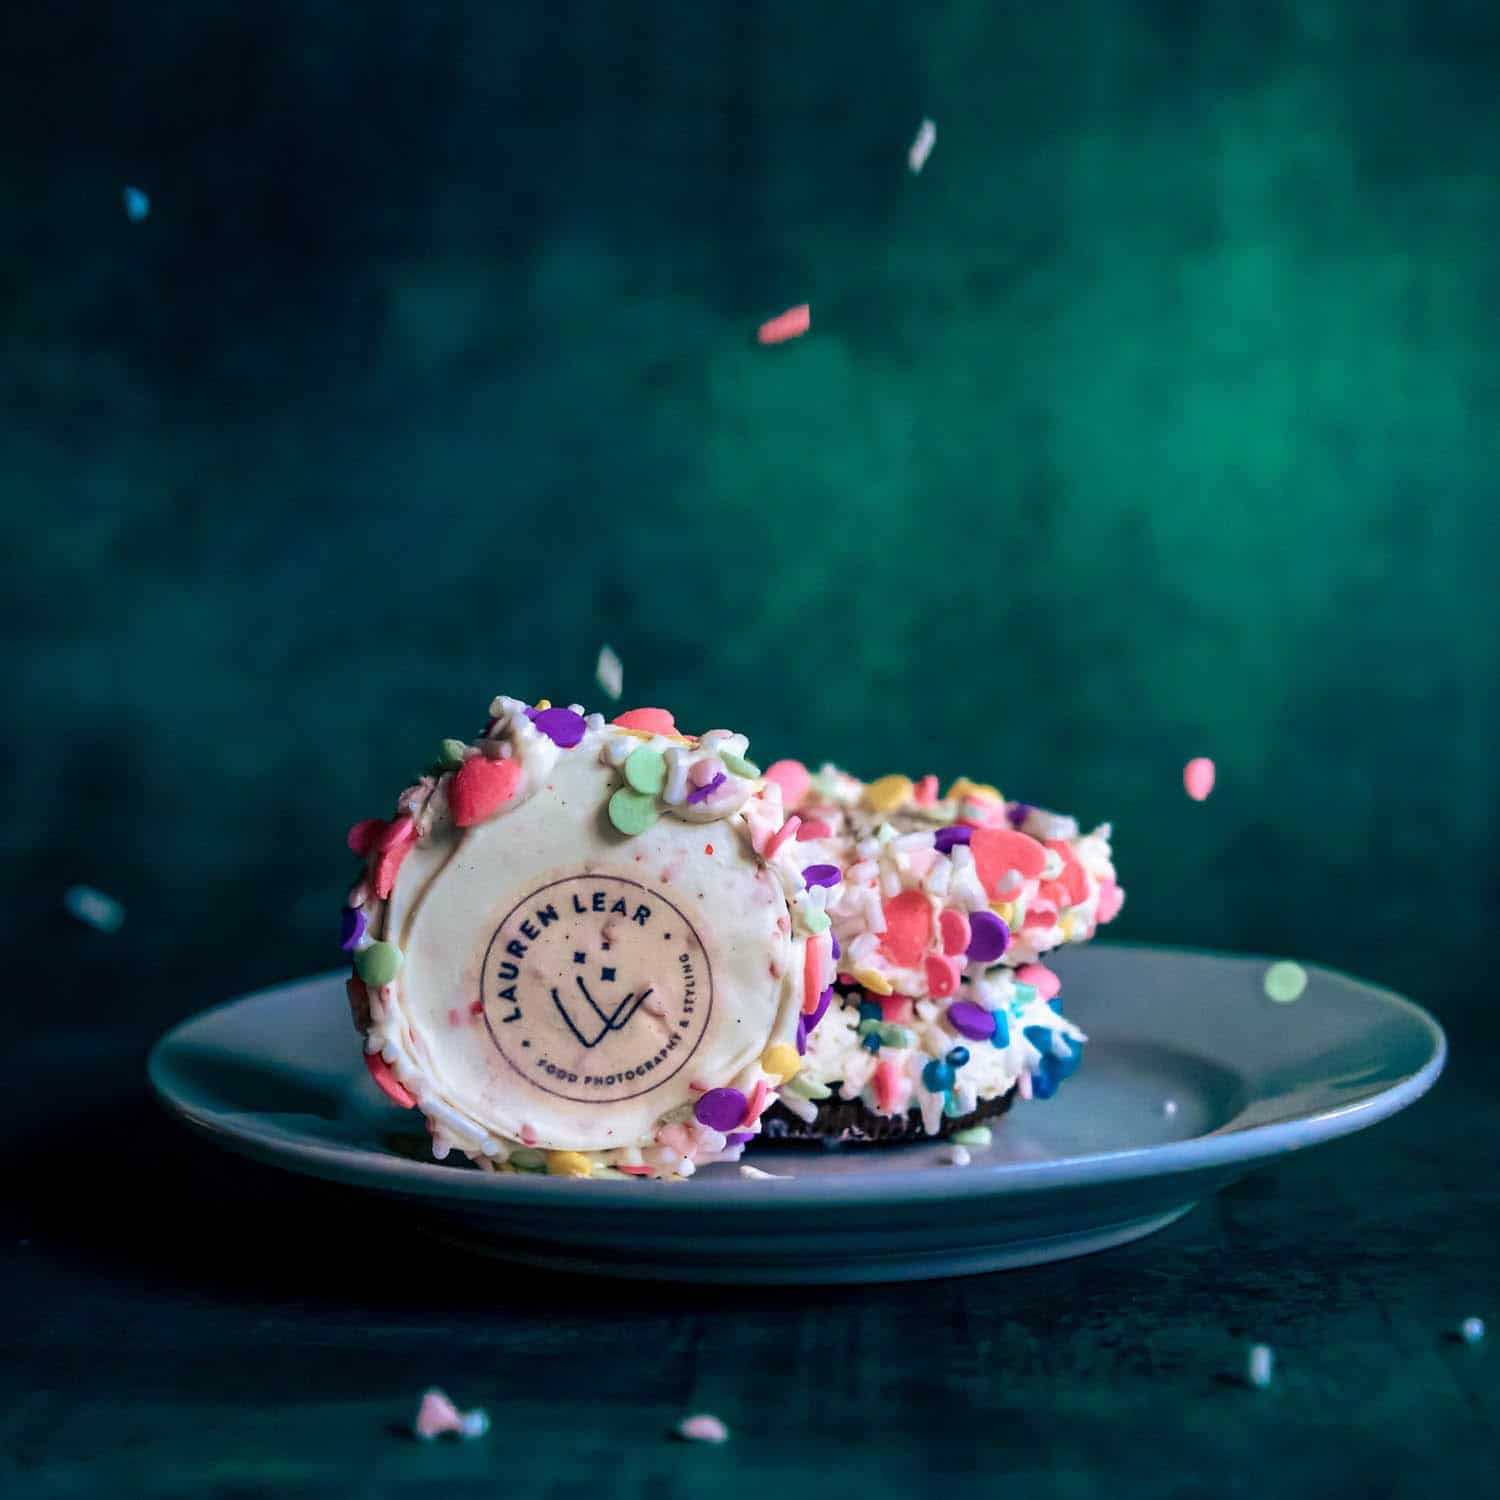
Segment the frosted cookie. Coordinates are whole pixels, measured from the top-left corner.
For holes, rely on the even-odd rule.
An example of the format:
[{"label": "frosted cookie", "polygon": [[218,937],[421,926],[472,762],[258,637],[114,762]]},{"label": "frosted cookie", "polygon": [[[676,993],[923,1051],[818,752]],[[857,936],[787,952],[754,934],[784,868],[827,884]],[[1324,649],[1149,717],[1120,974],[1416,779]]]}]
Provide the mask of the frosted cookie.
[{"label": "frosted cookie", "polygon": [[867,784],[829,765],[813,776],[797,762],[778,762],[765,772],[780,788],[816,877],[831,886],[826,906],[838,954],[838,982],[816,1034],[808,1034],[804,1066],[787,1087],[769,1127],[774,1135],[894,1140],[913,1135],[948,1134],[1001,1113],[1014,1097],[1047,1099],[1078,1065],[1085,1035],[1062,1015],[1059,978],[1040,959],[1060,944],[1083,941],[1118,914],[1124,899],[1113,866],[1108,824],[1082,835],[1074,819],[1006,799],[994,788],[961,779],[940,797],[936,778],[889,776]]},{"label": "frosted cookie", "polygon": [[344,910],[344,945],[356,965],[349,996],[372,1076],[392,1099],[425,1114],[436,1157],[458,1150],[483,1168],[571,1176],[689,1177],[704,1162],[737,1159],[780,1087],[799,1070],[804,1019],[834,980],[828,918],[775,841],[784,821],[778,788],[761,780],[743,737],[723,730],[684,736],[661,709],[636,710],[615,718],[501,697],[477,742],[443,741],[441,761],[400,797],[394,818],[356,823],[349,844],[366,862]]}]

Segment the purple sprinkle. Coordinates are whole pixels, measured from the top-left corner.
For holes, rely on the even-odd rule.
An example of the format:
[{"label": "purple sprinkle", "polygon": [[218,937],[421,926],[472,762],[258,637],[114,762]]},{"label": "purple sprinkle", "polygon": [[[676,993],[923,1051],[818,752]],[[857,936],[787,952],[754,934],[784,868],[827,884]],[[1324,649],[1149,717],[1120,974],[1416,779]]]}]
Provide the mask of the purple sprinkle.
[{"label": "purple sprinkle", "polygon": [[368,921],[362,909],[345,907],[342,914],[340,948],[346,952],[353,952],[364,936],[368,927]]},{"label": "purple sprinkle", "polygon": [[731,1146],[743,1144],[753,1139],[753,1132],[743,1131],[735,1131],[726,1135],[726,1146]]},{"label": "purple sprinkle", "polygon": [[993,1014],[972,1001],[960,1000],[950,1005],[947,1012],[947,1020],[960,1034],[972,1040],[987,1041],[993,1037],[995,1030],[995,1022]]},{"label": "purple sprinkle", "polygon": [[1028,816],[1035,809],[1030,805],[1020,801],[1008,806],[1006,816],[1012,827],[1018,829],[1022,828]]},{"label": "purple sprinkle", "polygon": [[830,931],[831,947],[831,956],[837,962],[841,957],[841,946],[835,934]]},{"label": "purple sprinkle", "polygon": [[938,830],[935,835],[935,848],[940,852],[948,853],[956,844],[968,844],[972,836],[972,828],[962,825],[953,825]]},{"label": "purple sprinkle", "polygon": [[1010,945],[1010,928],[998,915],[990,911],[981,910],[970,914],[970,940],[965,954],[969,960],[980,963],[990,963],[999,959]]},{"label": "purple sprinkle", "polygon": [[569,709],[561,707],[552,707],[541,711],[531,710],[527,711],[536,727],[561,748],[572,748],[580,742],[585,732],[586,723],[583,717]]},{"label": "purple sprinkle", "polygon": [[527,707],[524,711],[528,719],[534,724],[541,711],[533,707]]},{"label": "purple sprinkle", "polygon": [[748,1100],[742,1092],[733,1088],[717,1088],[707,1092],[698,1099],[694,1112],[698,1122],[717,1131],[726,1132],[734,1130],[744,1118],[748,1105]]},{"label": "purple sprinkle", "polygon": [[840,883],[841,873],[837,866],[830,864],[815,864],[804,869],[802,873],[807,886],[821,886],[830,887]]},{"label": "purple sprinkle", "polygon": [[707,800],[726,779],[725,773],[721,772],[716,775],[712,781],[695,789],[689,793],[686,800],[688,804],[698,804]]},{"label": "purple sprinkle", "polygon": [[802,1019],[809,1034],[815,1029],[827,1011],[832,1001],[835,992],[831,984],[823,990],[812,1012],[804,1014]]},{"label": "purple sprinkle", "polygon": [[807,1021],[805,1016],[799,1016],[796,1037],[796,1046],[799,1055],[805,1055],[807,1044]]}]

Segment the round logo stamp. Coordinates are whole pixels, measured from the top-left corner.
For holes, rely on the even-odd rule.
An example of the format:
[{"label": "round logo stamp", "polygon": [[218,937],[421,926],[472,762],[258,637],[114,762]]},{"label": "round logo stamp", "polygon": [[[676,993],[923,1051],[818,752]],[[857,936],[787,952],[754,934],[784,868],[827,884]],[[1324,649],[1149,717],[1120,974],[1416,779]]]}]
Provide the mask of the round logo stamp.
[{"label": "round logo stamp", "polygon": [[563,877],[535,888],[511,907],[490,936],[481,971],[483,1015],[490,1039],[508,1064],[537,1088],[569,1100],[604,1104],[633,1098],[661,1087],[690,1060],[706,1033],[713,1007],[713,976],[704,945],[688,916],[660,891],[619,875],[585,875]]}]

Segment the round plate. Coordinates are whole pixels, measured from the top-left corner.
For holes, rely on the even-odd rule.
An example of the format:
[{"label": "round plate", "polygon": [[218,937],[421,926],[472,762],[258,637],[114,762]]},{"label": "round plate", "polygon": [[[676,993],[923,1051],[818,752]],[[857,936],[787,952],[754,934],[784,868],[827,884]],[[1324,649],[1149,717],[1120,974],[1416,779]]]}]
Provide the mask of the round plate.
[{"label": "round plate", "polygon": [[709,1166],[688,1182],[591,1181],[481,1172],[463,1161],[431,1161],[421,1116],[390,1106],[368,1078],[349,1019],[342,972],[263,991],[189,1019],[160,1040],[149,1059],[151,1083],[167,1107],[223,1147],[291,1170],[399,1197],[443,1237],[515,1261],[604,1275],[742,1282],[896,1281],[1004,1269],[1105,1249],[1163,1227],[1258,1162],[1372,1125],[1420,1097],[1439,1075],[1447,1052],[1442,1030],[1421,1008],[1383,989],[1312,966],[1307,990],[1294,1004],[1273,1004],[1261,990],[1266,960],[1160,948],[1096,945],[1057,958],[1068,1012],[1091,1036],[1081,1071],[1049,1102],[1017,1102],[966,1169],[943,1165],[941,1146],[753,1147],[748,1160],[778,1180],[748,1179],[733,1165]]}]

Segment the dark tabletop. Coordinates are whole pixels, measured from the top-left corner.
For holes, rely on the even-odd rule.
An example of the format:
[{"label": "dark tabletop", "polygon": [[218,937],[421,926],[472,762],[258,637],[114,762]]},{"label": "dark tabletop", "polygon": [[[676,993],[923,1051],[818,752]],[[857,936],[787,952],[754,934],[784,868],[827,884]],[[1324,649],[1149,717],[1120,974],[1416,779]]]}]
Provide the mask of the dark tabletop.
[{"label": "dark tabletop", "polygon": [[[1023,1271],[937,1282],[881,1286],[737,1289],[594,1281],[476,1259],[433,1243],[386,1205],[244,1164],[188,1137],[145,1096],[144,1038],[125,1031],[82,1038],[57,1027],[13,1056],[1,1251],[6,1359],[0,1367],[0,1492],[8,1496],[243,1494],[691,1496],[730,1482],[766,1493],[1303,1496],[1494,1493],[1500,1394],[1495,1338],[1467,1347],[1452,1335],[1465,1315],[1498,1324],[1495,1051],[1480,1035],[1454,1034],[1450,1069],[1429,1097],[1382,1126],[1264,1167],[1155,1237],[1099,1255]],[[481,1441],[419,1444],[408,1433],[420,1392],[431,1383],[492,1414],[493,1431]],[[721,1415],[734,1434],[724,1449],[673,1440],[673,1425],[697,1410]],[[1257,1392],[1243,1382],[1248,1345],[1259,1340],[1276,1349],[1275,1385]]]}]

